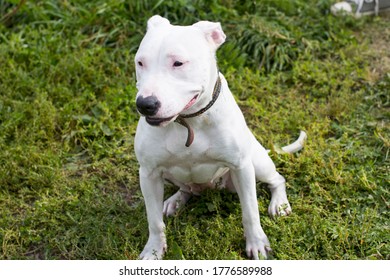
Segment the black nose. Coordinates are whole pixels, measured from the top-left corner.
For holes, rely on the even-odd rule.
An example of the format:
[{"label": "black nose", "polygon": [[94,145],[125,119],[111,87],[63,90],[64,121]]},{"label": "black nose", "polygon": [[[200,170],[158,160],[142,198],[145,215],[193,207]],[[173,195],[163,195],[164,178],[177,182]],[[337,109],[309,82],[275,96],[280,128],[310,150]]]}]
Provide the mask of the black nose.
[{"label": "black nose", "polygon": [[156,114],[161,105],[160,101],[154,96],[149,96],[145,98],[141,96],[139,96],[136,100],[136,105],[138,110],[142,115],[147,116],[152,116]]}]

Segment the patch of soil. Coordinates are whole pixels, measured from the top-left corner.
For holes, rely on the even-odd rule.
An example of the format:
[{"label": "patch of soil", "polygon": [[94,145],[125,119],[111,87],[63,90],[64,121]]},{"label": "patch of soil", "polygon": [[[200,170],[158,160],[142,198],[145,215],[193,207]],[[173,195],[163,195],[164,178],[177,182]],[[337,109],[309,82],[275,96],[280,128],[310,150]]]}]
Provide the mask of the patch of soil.
[{"label": "patch of soil", "polygon": [[359,41],[368,43],[368,49],[363,55],[368,58],[371,70],[371,78],[373,83],[383,78],[386,74],[390,73],[390,12],[381,14],[378,18],[374,19],[372,23],[367,23],[363,30],[356,35]]}]

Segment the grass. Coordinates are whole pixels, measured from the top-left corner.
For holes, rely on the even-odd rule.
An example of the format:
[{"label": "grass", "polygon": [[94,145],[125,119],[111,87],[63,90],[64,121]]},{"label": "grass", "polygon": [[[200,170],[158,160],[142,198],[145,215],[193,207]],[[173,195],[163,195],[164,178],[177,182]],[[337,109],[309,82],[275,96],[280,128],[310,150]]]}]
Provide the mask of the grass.
[{"label": "grass", "polygon": [[[133,149],[133,140],[138,117],[134,102],[136,92],[133,60],[135,52],[144,32],[146,19],[155,13],[167,16],[175,24],[190,24],[201,19],[221,21],[228,38],[218,54],[220,68],[225,75],[251,129],[264,146],[276,149],[295,138],[300,128],[310,136],[305,149],[297,155],[271,154],[279,170],[287,178],[288,194],[294,213],[290,216],[273,220],[266,215],[270,196],[264,185],[258,184],[258,201],[263,226],[273,247],[273,259],[390,259],[389,230],[389,90],[390,86],[388,46],[390,25],[386,17],[365,19],[337,18],[327,14],[332,1],[268,1],[123,1],[86,1],[27,1],[10,17],[4,18],[20,1],[0,1],[0,99],[0,259],[136,259],[147,241],[147,227],[144,203],[139,187],[138,166]],[[245,259],[245,244],[241,222],[241,211],[237,196],[226,192],[207,191],[203,196],[193,198],[177,217],[166,219],[168,246],[167,259]],[[167,185],[166,197],[175,192],[175,187]]]}]

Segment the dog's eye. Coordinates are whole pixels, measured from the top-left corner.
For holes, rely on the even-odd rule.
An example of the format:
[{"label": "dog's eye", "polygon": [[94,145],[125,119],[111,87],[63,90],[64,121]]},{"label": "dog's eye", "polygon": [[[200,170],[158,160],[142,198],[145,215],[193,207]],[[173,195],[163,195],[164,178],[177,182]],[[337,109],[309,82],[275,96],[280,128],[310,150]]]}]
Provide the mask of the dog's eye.
[{"label": "dog's eye", "polygon": [[173,67],[179,67],[183,65],[183,63],[179,61],[175,61],[173,64]]},{"label": "dog's eye", "polygon": [[143,65],[144,64],[140,61],[138,61],[137,63],[141,68]]}]

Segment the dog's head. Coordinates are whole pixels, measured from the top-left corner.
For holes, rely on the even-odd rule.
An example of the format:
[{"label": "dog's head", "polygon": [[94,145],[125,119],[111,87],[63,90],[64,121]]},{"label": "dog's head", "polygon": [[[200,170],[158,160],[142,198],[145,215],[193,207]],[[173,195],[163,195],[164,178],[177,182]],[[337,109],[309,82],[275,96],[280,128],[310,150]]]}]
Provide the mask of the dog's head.
[{"label": "dog's head", "polygon": [[159,16],[154,16],[148,20],[147,32],[142,41],[135,57],[135,62],[138,92],[136,99],[136,105],[140,114],[146,117],[148,124],[156,126],[165,125],[175,120],[177,116],[183,112],[188,112],[197,105],[204,95],[210,94],[214,85],[217,72],[215,53],[219,46],[224,42],[226,37],[219,23],[201,21],[190,26],[181,26],[171,25],[168,20]]}]

